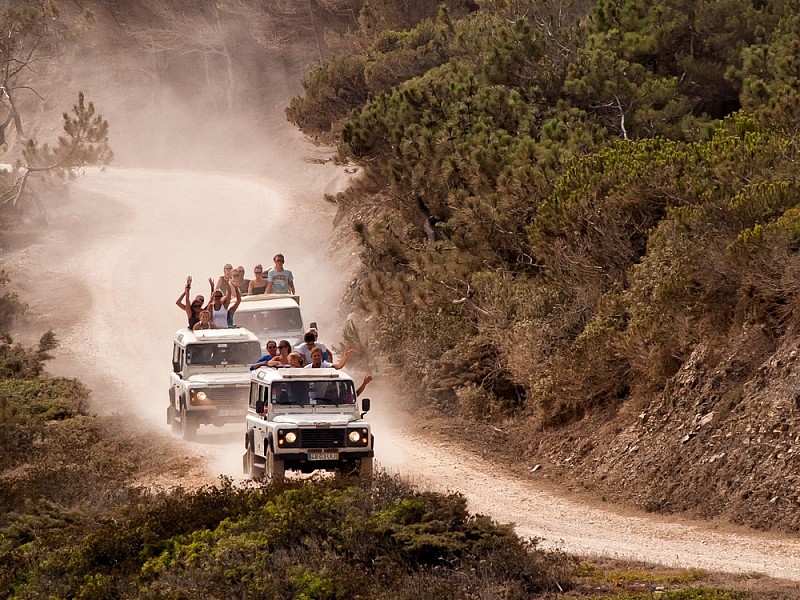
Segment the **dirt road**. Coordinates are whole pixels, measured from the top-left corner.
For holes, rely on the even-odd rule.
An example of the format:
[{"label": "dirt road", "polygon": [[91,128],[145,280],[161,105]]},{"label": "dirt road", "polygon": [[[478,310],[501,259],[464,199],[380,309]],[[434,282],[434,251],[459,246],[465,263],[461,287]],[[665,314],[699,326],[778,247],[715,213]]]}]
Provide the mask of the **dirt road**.
[{"label": "dirt road", "polygon": [[[287,267],[294,271],[306,319],[320,321],[323,341],[336,342],[335,306],[346,277],[346,266],[329,252],[333,208],[319,200],[322,193],[336,189],[337,175],[331,166],[307,165],[291,173],[276,174],[273,179],[210,173],[127,169],[87,172],[73,188],[71,204],[54,210],[53,230],[47,239],[18,254],[15,268],[36,275],[27,288],[33,296],[41,279],[53,282],[52,294],[33,303],[33,310],[44,321],[58,324],[63,347],[52,371],[81,378],[93,388],[96,411],[117,414],[170,437],[165,420],[171,334],[186,321],[175,303],[188,273],[194,276],[194,293],[207,293],[207,277],[219,275],[224,262],[244,265],[249,274],[257,261],[268,267],[274,252],[287,254]],[[503,470],[450,443],[434,442],[424,436],[411,417],[395,409],[392,394],[378,382],[369,387],[379,464],[437,491],[458,491],[467,496],[471,510],[514,524],[521,535],[543,538],[543,545],[573,553],[630,558],[669,565],[735,572],[751,572],[800,581],[800,539],[724,531],[698,523],[676,522],[644,515],[617,513],[562,498],[504,474]],[[187,455],[197,455],[207,462],[210,480],[221,474],[240,476],[242,431],[234,425],[219,429],[201,426],[197,443],[182,443]],[[65,298],[54,305],[53,298]]]}]

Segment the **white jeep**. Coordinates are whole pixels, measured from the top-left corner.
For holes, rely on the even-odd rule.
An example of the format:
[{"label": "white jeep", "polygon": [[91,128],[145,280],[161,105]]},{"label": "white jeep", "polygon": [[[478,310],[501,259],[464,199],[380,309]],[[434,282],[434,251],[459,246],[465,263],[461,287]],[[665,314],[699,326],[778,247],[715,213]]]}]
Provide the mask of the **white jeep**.
[{"label": "white jeep", "polygon": [[259,294],[261,295],[244,296],[234,316],[234,320],[237,326],[246,328],[255,333],[262,345],[269,340],[277,341],[284,339],[288,341],[292,347],[302,342],[305,331],[298,296],[282,294]]},{"label": "white jeep", "polygon": [[373,469],[374,439],[369,424],[362,418],[370,407],[370,399],[357,400],[354,382],[351,377],[341,370],[322,368],[301,369],[261,367],[252,372],[249,403],[246,419],[245,450],[243,457],[243,472],[250,477],[265,475],[271,479],[282,479],[287,469],[308,473],[317,470],[334,470],[347,473],[356,473],[367,478],[371,477]]},{"label": "white jeep", "polygon": [[259,340],[251,331],[241,328],[190,331],[189,329],[181,329],[175,333],[172,360],[173,371],[170,376],[169,403],[166,421],[172,426],[173,432],[180,432],[185,439],[193,439],[200,424],[211,424],[219,426],[228,423],[240,422],[246,413],[250,383],[250,367],[261,355]]}]

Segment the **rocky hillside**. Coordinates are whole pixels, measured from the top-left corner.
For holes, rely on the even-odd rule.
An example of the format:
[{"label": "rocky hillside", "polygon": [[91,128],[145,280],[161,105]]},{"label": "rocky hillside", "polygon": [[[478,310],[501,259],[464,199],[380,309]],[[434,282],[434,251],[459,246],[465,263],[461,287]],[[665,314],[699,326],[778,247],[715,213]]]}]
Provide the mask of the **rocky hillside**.
[{"label": "rocky hillside", "polygon": [[613,502],[621,502],[662,513],[682,513],[703,519],[721,519],[762,529],[800,532],[800,470],[798,466],[800,443],[800,361],[793,343],[764,358],[763,348],[751,347],[748,356],[714,356],[707,347],[698,347],[662,393],[639,412],[591,417],[541,441],[536,448],[526,448],[527,454],[542,465],[531,477],[547,474]]}]

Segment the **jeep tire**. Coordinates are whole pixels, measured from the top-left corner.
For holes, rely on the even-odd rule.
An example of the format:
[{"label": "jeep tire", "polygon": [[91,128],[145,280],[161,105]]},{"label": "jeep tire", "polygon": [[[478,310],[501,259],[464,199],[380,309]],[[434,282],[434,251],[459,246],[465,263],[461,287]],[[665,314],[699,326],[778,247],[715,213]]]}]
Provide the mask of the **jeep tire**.
[{"label": "jeep tire", "polygon": [[254,471],[255,455],[253,449],[248,445],[243,456],[243,473],[246,477],[250,478],[254,478]]},{"label": "jeep tire", "polygon": [[285,470],[284,461],[280,459],[276,459],[274,453],[271,448],[267,448],[266,453],[266,464],[265,471],[266,475],[270,481],[282,481],[285,476]]},{"label": "jeep tire", "polygon": [[181,428],[181,424],[176,418],[176,412],[174,407],[171,403],[167,411],[167,422],[171,427],[171,431],[176,434],[180,432]]},{"label": "jeep tire", "polygon": [[188,413],[184,405],[181,415],[180,423],[182,436],[184,440],[195,440],[198,426],[194,418],[191,417]]},{"label": "jeep tire", "polygon": [[246,450],[243,456],[243,474],[252,479],[264,476],[264,465],[257,462],[257,458],[255,454],[252,430],[245,436],[245,446]]},{"label": "jeep tire", "polygon": [[359,477],[363,479],[368,481],[372,479],[373,473],[373,457],[365,457],[360,459],[360,463],[357,469]]}]

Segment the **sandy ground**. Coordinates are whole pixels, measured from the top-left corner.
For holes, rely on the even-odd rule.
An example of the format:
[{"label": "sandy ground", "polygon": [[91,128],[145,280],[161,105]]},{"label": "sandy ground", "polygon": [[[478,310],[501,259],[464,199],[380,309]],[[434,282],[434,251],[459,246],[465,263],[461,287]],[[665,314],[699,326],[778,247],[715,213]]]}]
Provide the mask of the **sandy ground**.
[{"label": "sandy ground", "polygon": [[[209,482],[222,474],[240,478],[243,428],[231,424],[223,428],[201,427],[197,442],[172,441],[165,419],[172,333],[186,322],[184,315],[174,304],[189,273],[196,280],[193,292],[207,294],[207,278],[218,276],[225,261],[244,265],[249,273],[258,261],[269,267],[273,253],[283,252],[296,278],[306,320],[320,321],[323,342],[337,342],[336,305],[346,279],[346,259],[330,254],[332,207],[321,201],[321,193],[334,191],[342,184],[342,174],[333,167],[298,162],[295,169],[266,177],[203,172],[124,169],[89,170],[73,185],[69,201],[51,209],[51,230],[39,242],[4,257],[43,330],[55,325],[63,345],[50,369],[55,374],[79,377],[92,388],[95,411],[114,416],[168,441],[153,451],[163,453],[164,477],[182,483],[178,465],[194,462],[203,466]],[[759,574],[800,582],[800,540],[615,510],[558,494],[535,483],[511,477],[502,468],[452,443],[428,435],[389,390],[390,382],[377,381],[367,389],[374,405],[369,417],[376,433],[378,466],[407,477],[419,485],[436,491],[464,493],[473,512],[491,515],[500,522],[514,522],[520,535],[541,538],[543,546],[583,555],[598,555],[716,571]],[[50,294],[40,295],[42,281],[50,282]]]}]

